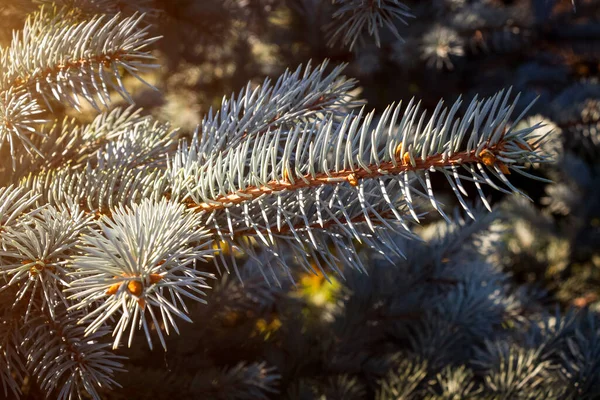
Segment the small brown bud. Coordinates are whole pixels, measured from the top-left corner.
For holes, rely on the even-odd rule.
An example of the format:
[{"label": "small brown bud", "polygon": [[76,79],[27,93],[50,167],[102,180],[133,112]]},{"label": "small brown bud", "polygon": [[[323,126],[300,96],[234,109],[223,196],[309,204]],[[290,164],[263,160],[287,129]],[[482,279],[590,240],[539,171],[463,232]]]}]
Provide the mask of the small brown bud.
[{"label": "small brown bud", "polygon": [[396,147],[394,153],[394,155],[395,159],[400,160],[402,159],[402,153],[401,155],[402,147],[402,142],[400,142]]},{"label": "small brown bud", "polygon": [[141,298],[137,299],[137,302],[140,308],[143,310],[145,309],[146,302],[144,298]]},{"label": "small brown bud", "polygon": [[496,157],[493,152],[492,152],[488,149],[484,149],[479,153],[479,157],[486,166],[490,167],[494,165],[496,161]]},{"label": "small brown bud", "polygon": [[355,174],[352,173],[348,175],[347,180],[351,186],[358,186],[358,180]]},{"label": "small brown bud", "polygon": [[142,294],[143,288],[141,281],[133,280],[128,282],[127,287],[131,294],[132,294],[139,297]]},{"label": "small brown bud", "polygon": [[38,265],[33,265],[35,266],[30,267],[29,271],[32,276],[38,275],[42,270],[43,269],[42,267]]},{"label": "small brown bud", "polygon": [[122,284],[123,283],[117,283],[112,285],[107,289],[106,294],[109,295],[115,295],[118,290]]},{"label": "small brown bud", "polygon": [[150,284],[155,284],[161,281],[163,278],[161,275],[157,274],[150,274],[149,279]]},{"label": "small brown bud", "polygon": [[197,205],[193,199],[191,198],[186,198],[183,203],[184,203],[186,207],[192,209],[190,208],[195,208]]},{"label": "small brown bud", "polygon": [[284,182],[289,183],[290,181],[290,175],[287,168],[284,168],[282,174],[282,179]]}]

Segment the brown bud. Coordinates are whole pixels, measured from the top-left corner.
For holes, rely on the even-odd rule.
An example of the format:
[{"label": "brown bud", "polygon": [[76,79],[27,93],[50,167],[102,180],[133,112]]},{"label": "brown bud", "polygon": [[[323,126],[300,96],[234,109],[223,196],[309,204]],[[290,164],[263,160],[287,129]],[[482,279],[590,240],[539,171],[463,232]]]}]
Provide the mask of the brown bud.
[{"label": "brown bud", "polygon": [[155,284],[162,280],[163,278],[161,275],[157,274],[150,274],[149,279],[150,284]]},{"label": "brown bud", "polygon": [[287,168],[284,168],[282,174],[282,180],[285,182],[289,183],[290,181],[290,176],[289,172]]},{"label": "brown bud", "polygon": [[139,297],[142,293],[143,287],[141,282],[136,280],[132,280],[128,282],[127,287],[131,294],[132,294]]},{"label": "brown bud", "polygon": [[42,270],[43,269],[42,267],[38,265],[33,265],[35,266],[30,267],[29,271],[32,276],[38,275]]},{"label": "brown bud", "polygon": [[137,302],[140,308],[143,310],[145,309],[146,302],[145,299],[141,298],[140,298],[136,300],[138,301]]},{"label": "brown bud", "polygon": [[492,152],[488,149],[484,149],[479,153],[479,157],[486,166],[490,167],[494,165],[496,161],[496,157],[493,152]]},{"label": "brown bud", "polygon": [[401,155],[402,147],[402,142],[400,142],[396,147],[394,152],[394,156],[397,160],[401,160],[402,158],[402,153]]},{"label": "brown bud", "polygon": [[188,208],[195,208],[197,205],[194,200],[190,198],[186,198],[184,201],[185,206]]},{"label": "brown bud", "polygon": [[123,283],[117,283],[112,285],[107,289],[106,294],[109,295],[115,295],[118,290],[122,284]]},{"label": "brown bud", "polygon": [[348,175],[347,180],[351,186],[358,186],[358,180],[355,174],[352,173]]}]

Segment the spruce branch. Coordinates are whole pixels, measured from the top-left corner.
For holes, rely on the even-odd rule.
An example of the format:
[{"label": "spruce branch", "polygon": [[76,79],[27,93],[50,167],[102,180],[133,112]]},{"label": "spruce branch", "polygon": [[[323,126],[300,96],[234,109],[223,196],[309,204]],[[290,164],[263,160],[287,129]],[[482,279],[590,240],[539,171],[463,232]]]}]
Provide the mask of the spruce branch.
[{"label": "spruce branch", "polygon": [[[171,173],[173,181],[190,181],[189,194],[199,211],[213,211],[237,205],[273,193],[345,183],[357,187],[360,181],[408,174],[413,171],[439,171],[456,180],[457,188],[461,188],[459,175],[450,172],[462,167],[472,176],[466,180],[484,183],[502,191],[488,176],[484,167],[516,193],[521,193],[509,183],[505,176],[513,171],[523,173],[523,163],[536,163],[549,161],[545,157],[536,153],[535,149],[541,139],[533,133],[539,126],[514,130],[509,122],[514,105],[507,106],[510,92],[502,92],[484,101],[473,99],[464,118],[455,117],[462,101],[458,100],[450,109],[442,109],[442,101],[426,123],[426,111],[419,116],[419,107],[411,101],[396,128],[401,106],[387,108],[375,127],[372,123],[374,112],[365,115],[349,116],[340,124],[334,124],[332,119],[298,125],[293,131],[277,130],[268,132],[257,142],[245,141],[225,154],[217,153],[203,164],[199,163],[198,139],[193,140],[191,146],[182,145],[171,161]],[[479,168],[479,174],[472,168],[473,164]],[[433,200],[430,192],[427,197]]]},{"label": "spruce branch", "polygon": [[366,394],[366,391],[363,384],[355,378],[345,374],[332,377],[329,378],[321,391],[325,398],[340,398],[351,400],[356,400],[365,398]]},{"label": "spruce branch", "polygon": [[134,103],[123,84],[123,70],[145,83],[140,74],[157,66],[150,63],[154,58],[146,48],[159,38],[148,36],[148,27],[140,27],[143,15],[135,15],[123,18],[119,14],[109,19],[101,15],[85,21],[77,21],[66,11],[57,12],[55,16],[49,8],[43,8],[26,21],[24,28],[14,36],[10,47],[0,50],[0,70],[4,71],[0,79],[0,93],[10,90],[19,91],[24,90],[43,98],[48,108],[52,110],[50,97],[61,103],[71,105],[78,110],[80,102],[77,97],[81,96],[99,110],[98,102],[106,107],[110,101],[110,94],[109,90],[113,89],[129,102]]},{"label": "spruce branch", "polygon": [[397,367],[389,372],[385,378],[381,382],[381,386],[375,397],[378,400],[390,400],[400,398],[416,398],[418,385],[427,377],[427,362],[422,360],[410,358],[410,356],[401,361]]},{"label": "spruce branch", "polygon": [[[66,117],[61,121],[55,121],[53,125],[45,127],[42,131],[43,136],[35,136],[31,141],[43,156],[26,154],[19,152],[13,156],[18,160],[17,167],[7,179],[14,181],[25,178],[29,175],[42,173],[63,168],[73,171],[82,169],[87,164],[98,165],[100,155],[105,153],[109,149],[124,145],[124,141],[130,140],[131,136],[147,134],[152,140],[139,144],[141,150],[151,144],[156,144],[156,140],[162,137],[161,133],[168,125],[158,123],[148,116],[141,116],[141,109],[135,109],[131,106],[127,108],[118,107],[107,113],[100,114],[91,122],[87,124],[77,123],[75,119]],[[164,143],[167,148],[170,144]],[[158,144],[162,144],[160,139]],[[99,153],[101,149],[105,150]]]},{"label": "spruce branch", "polygon": [[358,41],[362,41],[363,35],[367,34],[374,37],[376,45],[380,48],[381,44],[380,34],[379,30],[384,27],[388,29],[398,40],[403,41],[396,26],[396,20],[407,25],[407,18],[414,18],[408,6],[398,0],[333,0],[334,5],[338,6],[332,17],[333,19],[327,28],[329,32],[330,38],[328,45],[333,46],[338,42],[351,50]]},{"label": "spruce branch", "polygon": [[301,64],[294,72],[287,70],[273,83],[268,78],[259,86],[253,89],[250,83],[236,95],[232,94],[229,98],[224,98],[220,109],[213,114],[212,109],[202,121],[199,130],[199,140],[197,144],[198,158],[205,159],[212,155],[216,155],[249,140],[257,140],[270,130],[281,128],[291,129],[296,123],[317,120],[329,115],[340,117],[345,116],[349,110],[361,104],[353,95],[357,82],[340,75],[347,65],[341,64],[327,74],[328,60],[313,68],[309,62],[304,69]]},{"label": "spruce branch", "polygon": [[[482,368],[487,372],[485,376],[485,384],[488,390],[500,396],[509,397],[519,396],[525,393],[533,393],[537,390],[544,390],[544,386],[549,387],[555,377],[550,374],[552,365],[550,361],[540,360],[540,349],[527,349],[505,341],[498,342],[487,342],[485,348],[479,356],[476,363],[478,367]],[[543,395],[541,398],[548,398]]]},{"label": "spruce branch", "polygon": [[116,355],[107,348],[111,345],[102,341],[109,331],[105,326],[90,335],[84,335],[85,327],[77,324],[78,319],[84,315],[85,311],[68,312],[63,308],[55,318],[39,309],[32,312],[33,316],[23,329],[28,333],[22,344],[22,352],[27,355],[27,367],[31,374],[37,378],[41,388],[49,393],[54,393],[57,400],[68,400],[81,397],[82,393],[87,393],[95,400],[100,400],[99,389],[110,389],[121,386],[113,379],[114,372],[123,371],[121,361],[124,357]]},{"label": "spruce branch", "polygon": [[584,399],[591,399],[596,396],[600,389],[600,342],[597,317],[592,313],[580,316],[579,326],[571,336],[565,338],[566,345],[560,355],[561,363],[561,375],[565,377],[567,381],[567,392],[574,397]]},{"label": "spruce branch", "polygon": [[[95,333],[114,314],[120,314],[119,321],[114,329],[114,348],[118,347],[123,333],[130,328],[128,345],[131,346],[134,330],[143,328],[149,345],[152,349],[149,319],[154,324],[162,346],[167,349],[162,329],[168,335],[171,327],[178,333],[174,315],[190,323],[184,298],[202,302],[207,279],[213,275],[196,270],[194,262],[203,261],[212,254],[206,235],[199,224],[198,216],[193,213],[186,212],[183,205],[164,200],[158,203],[144,201],[129,208],[119,207],[114,209],[110,218],[104,216],[97,222],[98,230],[92,230],[89,235],[84,235],[80,246],[81,254],[74,257],[70,268],[73,279],[69,284],[70,299],[77,299],[77,303],[70,308],[90,311],[81,316],[80,322],[90,321],[85,330],[86,334]],[[91,306],[96,306],[91,311],[87,308]]]},{"label": "spruce branch", "polygon": [[[21,187],[12,185],[10,186],[0,188],[0,232],[4,233],[14,228],[17,223],[18,218],[22,216],[23,213],[30,211],[36,201],[40,196]],[[0,235],[0,241],[1,247],[5,248],[4,235]]]},{"label": "spruce branch", "polygon": [[190,144],[183,142],[169,162],[166,179],[170,188],[169,197],[185,203],[202,215],[206,225],[217,235],[216,240],[225,242],[246,253],[252,253],[247,239],[238,240],[240,235],[252,236],[288,268],[280,256],[277,241],[295,242],[298,252],[310,255],[314,249],[324,250],[316,237],[339,237],[333,242],[352,252],[356,249],[345,239],[350,238],[367,243],[382,254],[389,250],[400,253],[386,238],[385,229],[399,230],[410,236],[406,215],[418,222],[419,201],[429,201],[435,210],[447,218],[433,191],[431,175],[437,172],[447,179],[461,205],[472,218],[473,214],[463,196],[467,194],[461,181],[473,181],[484,204],[490,209],[481,187],[483,183],[503,192],[523,194],[506,177],[512,172],[530,176],[525,170],[530,163],[548,162],[547,157],[535,150],[543,138],[535,132],[538,126],[514,129],[521,116],[511,122],[511,115],[518,97],[511,103],[509,90],[482,101],[473,99],[462,118],[457,116],[461,99],[445,110],[441,101],[430,117],[411,101],[404,111],[400,105],[386,109],[377,123],[373,122],[375,113],[351,115],[339,121],[332,117],[297,124],[293,129],[277,128],[255,138],[249,138],[223,152],[217,152],[205,160],[199,139],[195,136]]},{"label": "spruce branch", "polygon": [[132,168],[142,167],[147,168],[153,168],[165,163],[166,159],[165,154],[175,148],[176,144],[175,138],[178,130],[173,130],[168,123],[162,123],[157,121],[150,117],[142,119],[128,129],[121,130],[120,135],[113,140],[107,141],[103,146],[99,148],[94,157],[88,157],[89,162],[97,162],[100,169],[109,169],[113,167]]},{"label": "spruce branch", "polygon": [[10,148],[10,154],[12,158],[12,169],[16,169],[17,140],[26,152],[32,157],[33,153],[42,154],[33,143],[31,137],[32,135],[43,136],[40,125],[50,121],[42,117],[43,111],[35,99],[28,93],[19,93],[11,88],[3,92],[0,89],[0,150],[7,141]]},{"label": "spruce branch", "polygon": [[452,60],[457,57],[462,57],[465,53],[465,45],[464,40],[458,32],[443,26],[436,26],[422,38],[421,51],[421,57],[426,63],[429,68],[434,67],[438,69],[446,68],[452,70],[454,67]]},{"label": "spruce branch", "polygon": [[0,292],[0,379],[5,397],[8,397],[9,393],[13,394],[17,399],[21,391],[20,388],[26,374],[26,369],[20,354],[20,347],[21,339],[19,333],[19,322],[21,318],[18,312],[15,311],[11,305],[16,294],[11,290],[4,290]]},{"label": "spruce branch", "polygon": [[105,168],[95,168],[88,164],[84,169],[74,171],[68,168],[63,168],[56,170],[43,171],[38,174],[32,174],[21,180],[21,186],[39,194],[38,204],[48,203],[54,205],[64,204],[68,202],[78,203],[87,213],[91,213],[97,218],[103,215],[110,216],[112,208],[119,206],[130,206],[145,199],[160,200],[166,191],[166,185],[163,171],[158,168],[130,168],[126,165],[118,165]]},{"label": "spruce branch", "polygon": [[68,208],[48,206],[38,210],[34,215],[26,214],[21,217],[17,227],[6,232],[3,238],[4,247],[0,254],[2,261],[0,268],[0,275],[5,276],[8,280],[2,291],[13,286],[18,288],[16,294],[14,302],[19,302],[25,298],[29,302],[27,314],[35,302],[41,299],[41,308],[47,311],[52,318],[56,318],[54,311],[58,305],[66,306],[67,303],[62,290],[68,285],[65,266],[73,252],[73,248],[78,244],[79,236],[87,226],[90,218],[75,204],[71,204]]},{"label": "spruce branch", "polygon": [[472,371],[464,366],[455,368],[448,366],[435,376],[435,383],[439,391],[430,386],[428,391],[432,394],[425,398],[429,400],[444,399],[451,400],[474,399],[480,398],[482,389],[477,386],[474,380],[474,375]]}]

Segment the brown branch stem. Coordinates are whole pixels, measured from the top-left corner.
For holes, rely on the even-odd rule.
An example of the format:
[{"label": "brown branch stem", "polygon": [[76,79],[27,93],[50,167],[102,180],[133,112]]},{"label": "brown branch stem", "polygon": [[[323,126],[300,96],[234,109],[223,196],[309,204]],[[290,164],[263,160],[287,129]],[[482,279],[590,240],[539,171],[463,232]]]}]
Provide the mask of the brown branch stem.
[{"label": "brown branch stem", "polygon": [[[430,157],[426,159],[414,158],[414,164],[407,160],[405,155],[402,160],[384,162],[379,165],[369,165],[368,169],[362,168],[348,169],[326,173],[320,173],[313,176],[308,174],[291,179],[284,171],[284,178],[280,180],[273,180],[264,185],[258,186],[250,186],[232,193],[220,196],[213,200],[197,203],[189,201],[187,205],[200,211],[215,211],[256,199],[266,194],[272,194],[287,190],[291,191],[300,189],[340,183],[345,181],[354,186],[358,184],[359,179],[373,179],[389,175],[394,175],[411,170],[426,170],[432,167],[446,167],[480,161],[487,163],[474,151],[459,152],[445,159],[441,154]],[[498,145],[487,149],[491,154],[499,150]]]},{"label": "brown branch stem", "polygon": [[60,73],[72,69],[80,69],[88,65],[96,64],[108,67],[115,61],[122,59],[127,54],[121,50],[115,50],[117,51],[97,55],[95,56],[73,60],[47,68],[44,70],[34,74],[23,76],[18,76],[9,82],[7,86],[2,88],[2,91],[7,90],[11,87],[18,89],[28,86],[33,81],[46,78],[50,76],[56,76]]}]

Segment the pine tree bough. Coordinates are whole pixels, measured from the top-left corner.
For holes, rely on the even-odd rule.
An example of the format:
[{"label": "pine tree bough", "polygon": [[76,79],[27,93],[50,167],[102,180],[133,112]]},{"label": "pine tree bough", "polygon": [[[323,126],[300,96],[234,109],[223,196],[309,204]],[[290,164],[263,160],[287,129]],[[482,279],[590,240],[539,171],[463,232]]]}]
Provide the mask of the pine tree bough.
[{"label": "pine tree bough", "polygon": [[[398,175],[412,170],[417,171],[423,171],[440,168],[450,168],[464,164],[481,163],[488,167],[497,167],[504,174],[511,174],[508,166],[497,158],[496,154],[506,154],[505,144],[501,143],[492,147],[484,148],[478,155],[475,150],[458,153],[444,159],[442,155],[431,156],[424,160],[420,159],[414,159],[409,152],[404,152],[400,158],[402,144],[398,145],[398,156],[396,160],[366,166],[361,169],[355,169],[342,170],[329,173],[323,172],[313,175],[305,175],[294,178],[285,169],[280,180],[274,180],[260,186],[252,187],[247,187],[234,193],[220,196],[214,200],[197,204],[191,203],[188,205],[193,208],[197,207],[202,211],[212,211],[249,201],[254,200],[264,195],[285,191],[292,191],[304,188],[309,188],[332,184],[338,184],[342,182],[347,182],[352,186],[358,186],[361,179],[375,179],[391,175]],[[531,146],[521,144],[523,150],[532,151]]]},{"label": "pine tree bough", "polygon": [[[306,255],[321,258],[331,267],[339,262],[338,256],[327,251],[319,242],[332,240],[341,248],[348,263],[362,270],[361,261],[353,255],[355,248],[350,237],[365,243],[385,256],[386,250],[401,253],[386,237],[388,229],[410,236],[410,230],[405,220],[407,216],[417,222],[421,200],[426,200],[443,216],[447,218],[433,191],[430,175],[438,173],[446,177],[459,201],[469,215],[473,214],[465,199],[464,181],[473,181],[484,204],[490,209],[482,189],[483,184],[507,193],[521,193],[506,177],[511,171],[528,176],[527,165],[547,161],[548,157],[535,150],[543,138],[536,133],[537,126],[516,131],[510,119],[514,106],[509,100],[510,92],[500,93],[484,101],[472,100],[462,118],[457,116],[460,100],[445,110],[441,101],[430,117],[412,102],[403,111],[400,106],[387,108],[375,124],[375,113],[350,115],[343,118],[329,117],[316,121],[299,123],[293,128],[277,128],[204,159],[199,139],[195,137],[191,144],[183,143],[170,161],[167,179],[168,197],[183,202],[201,214],[218,239],[242,252],[253,254],[244,235],[254,236],[274,257],[273,261],[288,270],[289,262],[282,256],[281,243],[291,245],[291,261],[304,263]],[[225,269],[236,268],[235,261],[221,260]]]},{"label": "pine tree bough", "polygon": [[[513,117],[516,100],[503,91],[484,101],[475,99],[465,107],[460,99],[446,109],[441,101],[431,115],[416,103],[388,107],[381,113],[352,110],[363,103],[353,95],[357,82],[342,75],[344,65],[330,69],[327,62],[294,70],[254,88],[250,84],[238,94],[224,99],[220,110],[209,113],[191,140],[176,140],[176,130],[131,108],[105,112],[114,91],[133,103],[123,83],[125,73],[136,77],[155,66],[148,47],[154,42],[140,16],[89,17],[42,8],[15,34],[10,47],[0,50],[0,147],[8,141],[11,157],[0,160],[3,185],[0,189],[0,273],[3,280],[1,313],[16,323],[0,326],[0,366],[12,372],[0,371],[5,390],[17,395],[24,376],[31,374],[42,388],[65,400],[85,392],[97,400],[101,389],[117,386],[112,375],[121,368],[119,358],[106,349],[105,334],[112,331],[114,350],[126,341],[129,347],[140,329],[151,348],[155,334],[165,349],[169,331],[179,332],[176,318],[191,322],[186,301],[202,302],[212,274],[202,271],[202,263],[213,257],[218,267],[242,275],[238,268],[239,254],[256,260],[266,281],[280,283],[279,265],[291,280],[295,268],[342,275],[347,267],[365,271],[358,247],[368,247],[389,259],[402,253],[397,234],[414,240],[409,221],[419,222],[427,203],[449,221],[434,193],[432,175],[444,176],[469,217],[476,218],[467,202],[463,181],[472,182],[488,208],[482,184],[507,193],[521,193],[507,178],[512,172],[533,178],[526,170],[530,165],[549,161],[539,148],[538,125],[516,130],[516,124],[527,111]],[[355,14],[343,43],[352,45],[365,28],[379,41],[377,27],[384,24],[396,34],[392,19],[410,17],[405,5],[395,0],[343,2],[337,16],[353,13],[354,7],[369,7],[369,13]],[[102,114],[88,125],[53,118],[52,103],[79,108],[82,97]],[[230,369],[231,380],[244,379],[254,385],[259,375],[271,382],[277,378],[271,369],[256,363],[256,367]],[[15,353],[25,362],[14,362]],[[273,391],[267,385],[260,393]],[[52,127],[43,124],[54,119]]]},{"label": "pine tree bough", "polygon": [[106,107],[110,101],[110,90],[114,90],[131,103],[133,102],[123,84],[120,68],[143,81],[139,74],[157,66],[149,63],[155,58],[145,49],[159,38],[148,38],[148,27],[140,27],[142,16],[121,17],[119,14],[107,20],[102,16],[95,17],[88,21],[78,21],[73,12],[42,9],[26,22],[25,26],[19,35],[15,35],[10,47],[0,51],[0,69],[4,72],[0,78],[0,93],[10,90],[25,90],[41,97],[51,111],[51,98],[79,109],[80,104],[78,96],[84,97],[92,106],[98,108],[98,101]]}]

